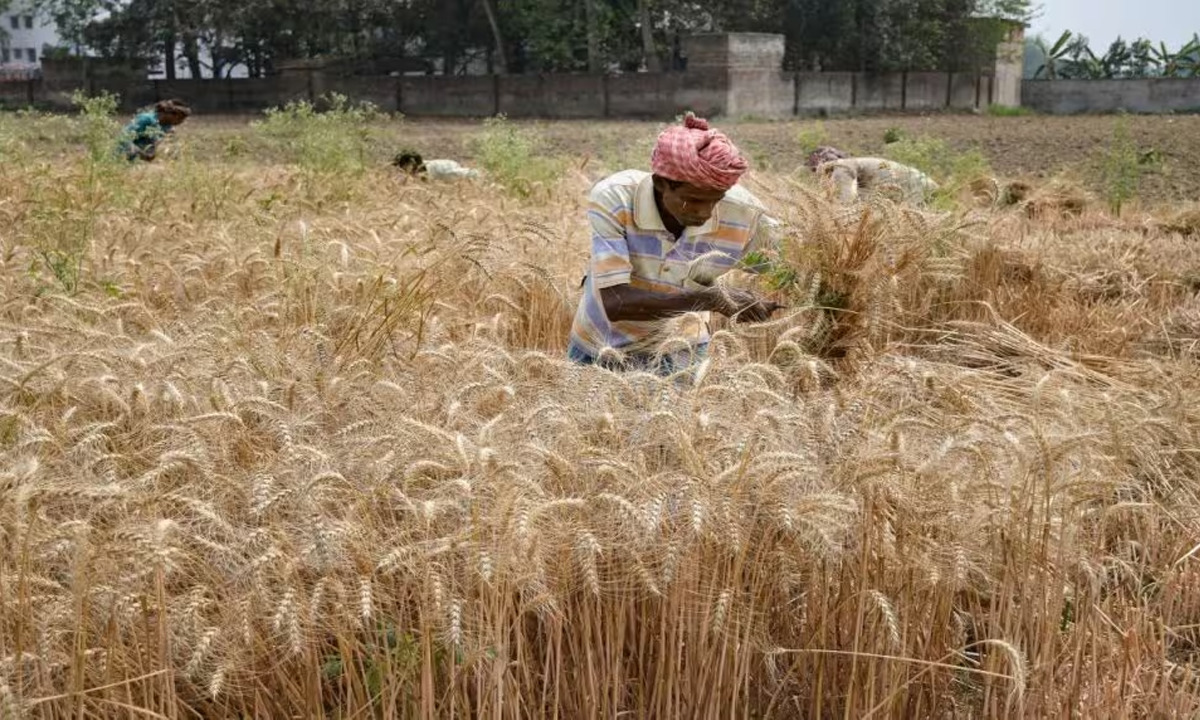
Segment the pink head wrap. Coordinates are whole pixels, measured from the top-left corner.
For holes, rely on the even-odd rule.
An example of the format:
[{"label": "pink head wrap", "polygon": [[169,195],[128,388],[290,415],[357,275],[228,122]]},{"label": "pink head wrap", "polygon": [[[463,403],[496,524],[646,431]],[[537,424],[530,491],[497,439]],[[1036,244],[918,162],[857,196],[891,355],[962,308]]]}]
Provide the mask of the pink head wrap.
[{"label": "pink head wrap", "polygon": [[689,112],[685,117],[682,125],[671,126],[660,134],[652,155],[651,166],[654,174],[670,180],[686,182],[700,187],[722,190],[727,190],[735,185],[748,168],[748,164],[736,147],[722,132],[710,128],[708,122]]}]

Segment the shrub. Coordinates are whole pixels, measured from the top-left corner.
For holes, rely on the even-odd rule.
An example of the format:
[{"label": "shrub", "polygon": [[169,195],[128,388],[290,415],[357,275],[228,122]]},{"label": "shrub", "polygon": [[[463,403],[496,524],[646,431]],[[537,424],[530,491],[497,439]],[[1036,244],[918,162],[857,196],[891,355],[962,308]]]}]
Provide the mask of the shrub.
[{"label": "shrub", "polygon": [[884,153],[887,158],[918,169],[930,176],[940,185],[934,199],[943,203],[952,202],[955,197],[974,180],[989,173],[989,167],[986,159],[978,149],[958,151],[941,139],[927,137],[903,138],[886,146]]},{"label": "shrub", "polygon": [[557,179],[562,171],[562,162],[558,159],[544,154],[541,140],[534,131],[516,126],[502,114],[484,121],[484,130],[473,140],[474,152],[480,163],[493,179],[511,192],[522,197],[528,197],[533,194],[536,188]]},{"label": "shrub", "polygon": [[898,128],[893,127],[887,129],[884,134],[884,144],[893,144],[898,142],[905,138],[906,136],[904,132]]},{"label": "shrub", "polygon": [[829,136],[823,122],[817,121],[803,127],[797,131],[796,139],[801,149],[805,154],[810,153],[821,146],[829,144]]},{"label": "shrub", "polygon": [[38,265],[49,272],[65,293],[72,294],[79,289],[83,274],[84,256],[93,239],[99,217],[114,205],[121,184],[117,181],[124,162],[117,148],[119,136],[115,115],[119,102],[118,96],[106,92],[92,97],[78,90],[71,98],[79,113],[71,122],[70,135],[82,141],[86,149],[81,175],[72,182],[46,174],[39,176],[30,185],[29,192],[33,202],[29,225],[31,245],[36,248],[37,263],[30,270],[36,272]]},{"label": "shrub", "polygon": [[253,123],[255,130],[289,161],[313,171],[324,172],[362,171],[367,166],[367,152],[372,139],[371,123],[381,116],[375,105],[365,102],[353,105],[345,95],[334,93],[320,99],[328,108],[320,111],[313,103],[303,100],[267,110],[265,119]]},{"label": "shrub", "polygon": [[117,134],[118,126],[115,116],[119,103],[119,96],[105,92],[94,96],[89,96],[81,91],[76,91],[72,96],[72,103],[79,111],[78,122],[83,140],[87,148],[90,162],[102,164],[114,164],[119,158],[114,149],[114,138]]}]

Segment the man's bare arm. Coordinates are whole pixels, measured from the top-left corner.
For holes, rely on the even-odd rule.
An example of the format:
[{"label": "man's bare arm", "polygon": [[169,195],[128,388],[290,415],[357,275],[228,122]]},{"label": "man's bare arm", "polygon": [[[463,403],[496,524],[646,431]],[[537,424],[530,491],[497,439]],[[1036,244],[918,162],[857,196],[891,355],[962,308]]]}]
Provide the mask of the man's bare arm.
[{"label": "man's bare arm", "polygon": [[645,321],[662,319],[689,312],[707,311],[714,309],[710,290],[686,291],[679,293],[663,293],[635,288],[627,284],[600,289],[600,293],[606,316],[611,321]]},{"label": "man's bare arm", "polygon": [[646,321],[662,319],[689,312],[713,311],[729,316],[737,315],[746,321],[757,322],[766,320],[778,306],[773,302],[761,300],[752,293],[742,290],[709,288],[678,293],[662,293],[634,288],[630,285],[624,284],[601,289],[600,293],[606,316],[611,321]]}]

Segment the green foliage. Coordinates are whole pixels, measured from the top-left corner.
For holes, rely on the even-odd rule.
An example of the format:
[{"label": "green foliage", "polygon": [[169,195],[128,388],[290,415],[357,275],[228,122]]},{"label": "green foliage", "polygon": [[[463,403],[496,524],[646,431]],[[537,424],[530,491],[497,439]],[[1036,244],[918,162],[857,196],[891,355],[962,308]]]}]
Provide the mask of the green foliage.
[{"label": "green foliage", "polygon": [[[375,106],[369,103],[351,104],[346,96],[335,93],[320,98],[328,109],[318,110],[316,105],[307,101],[293,101],[284,106],[267,110],[265,119],[253,123],[254,130],[285,159],[307,169],[320,173],[361,172],[367,167],[368,149],[372,141],[372,123],[381,116]],[[239,153],[241,148],[232,148],[232,153]]]},{"label": "green foliage", "polygon": [[902,129],[891,127],[885,131],[883,139],[885,144],[891,144],[899,142],[907,136]]},{"label": "green foliage", "polygon": [[1120,115],[1115,120],[1110,144],[1104,153],[1102,161],[1102,184],[1104,197],[1114,215],[1120,216],[1123,206],[1136,196],[1139,180],[1143,169],[1137,146],[1130,133],[1128,119],[1125,115]]},{"label": "green foliage", "polygon": [[915,138],[903,138],[887,146],[885,154],[888,158],[923,171],[940,184],[960,180],[968,181],[988,172],[989,168],[986,159],[978,149],[963,151],[957,151],[942,139],[922,136]]},{"label": "green foliage", "polygon": [[808,0],[779,0],[759,3],[730,2],[717,4],[728,6],[729,15],[722,18],[724,29],[784,32],[787,38],[786,66],[799,70],[846,70],[865,71],[934,70],[970,71],[984,67],[995,57],[996,46],[1014,22],[1027,20],[1033,4],[1027,0]]},{"label": "green foliage", "polygon": [[563,163],[558,159],[546,155],[540,139],[534,131],[519,127],[501,115],[484,120],[484,129],[473,141],[475,155],[490,177],[513,193],[521,197],[530,197],[537,188],[558,178],[563,170]]},{"label": "green foliage", "polygon": [[348,671],[360,673],[366,689],[373,701],[378,703],[387,685],[402,687],[407,695],[411,696],[416,692],[421,658],[419,639],[411,633],[398,633],[394,627],[379,624],[367,647],[367,656],[356,662],[348,663],[341,655],[330,655],[325,657],[321,667],[323,678],[328,682],[339,682]]},{"label": "green foliage", "polygon": [[83,259],[94,235],[98,219],[116,200],[122,187],[120,180],[125,161],[117,151],[118,125],[115,116],[119,97],[107,93],[94,96],[76,92],[71,99],[79,112],[70,122],[68,137],[82,141],[86,151],[81,169],[82,177],[68,182],[48,173],[36,178],[29,194],[34,201],[29,226],[32,232],[31,243],[37,250],[38,261],[30,270],[36,275],[39,270],[48,271],[64,292],[72,294],[79,290],[83,277]]},{"label": "green foliage", "polygon": [[820,120],[803,126],[797,131],[796,139],[803,153],[807,154],[813,152],[819,147],[829,144],[829,137],[828,132],[824,125]]},{"label": "green foliage", "polygon": [[1066,30],[1052,46],[1040,37],[1033,40],[1034,50],[1041,60],[1033,76],[1038,79],[1100,79],[1158,77],[1200,77],[1200,34],[1173,53],[1163,42],[1156,45],[1144,38],[1139,38],[1130,43],[1118,37],[1103,55],[1098,55],[1090,48],[1088,38]]},{"label": "green foliage", "polygon": [[933,199],[935,205],[949,206],[970,182],[989,173],[990,169],[986,159],[978,149],[958,151],[941,139],[923,136],[915,138],[904,138],[886,146],[884,154],[887,158],[922,171],[939,184]]},{"label": "green foliage", "polygon": [[119,126],[115,118],[116,112],[119,105],[119,96],[107,93],[91,96],[77,89],[72,96],[72,104],[78,109],[83,139],[86,145],[90,161],[102,165],[112,165],[120,159],[114,149],[114,142]]},{"label": "green foliage", "polygon": [[987,114],[993,117],[1020,117],[1033,115],[1034,113],[1030,108],[1019,106],[994,105],[988,105]]},{"label": "green foliage", "polygon": [[[688,0],[432,0],[281,3],[273,0],[197,0],[185,4],[169,0],[32,0],[40,12],[53,20],[69,45],[84,45],[108,58],[151,58],[166,65],[165,48],[173,42],[181,60],[196,74],[220,78],[234,65],[243,64],[253,77],[271,73],[273,63],[282,58],[334,60],[364,72],[425,71],[432,67],[427,58],[440,58],[447,75],[461,73],[470,62],[490,61],[490,67],[516,73],[624,70],[670,66],[677,58],[676,38],[712,30],[784,33],[787,39],[786,65],[790,69],[877,71],[909,69],[970,71],[986,65],[1007,25],[994,18],[1023,20],[1029,18],[1032,0],[713,0],[701,3]],[[423,58],[407,57],[404,48],[421,47]],[[201,57],[203,47],[221,49],[211,57]]]},{"label": "green foliage", "polygon": [[761,251],[753,251],[744,255],[739,268],[757,273],[761,276],[771,290],[776,291],[786,291],[792,288],[799,278],[795,269],[778,258]]}]

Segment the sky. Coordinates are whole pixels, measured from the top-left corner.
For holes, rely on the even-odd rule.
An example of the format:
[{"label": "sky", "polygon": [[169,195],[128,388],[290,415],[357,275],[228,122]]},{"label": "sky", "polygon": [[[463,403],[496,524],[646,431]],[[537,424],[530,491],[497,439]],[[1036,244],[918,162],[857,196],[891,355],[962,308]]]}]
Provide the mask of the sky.
[{"label": "sky", "polygon": [[1029,31],[1030,35],[1041,33],[1052,43],[1066,29],[1087,36],[1091,46],[1098,54],[1120,35],[1128,41],[1143,36],[1155,43],[1165,41],[1171,49],[1175,49],[1190,40],[1194,33],[1200,32],[1200,0],[1040,0],[1042,6],[1040,16],[1034,20]]}]

